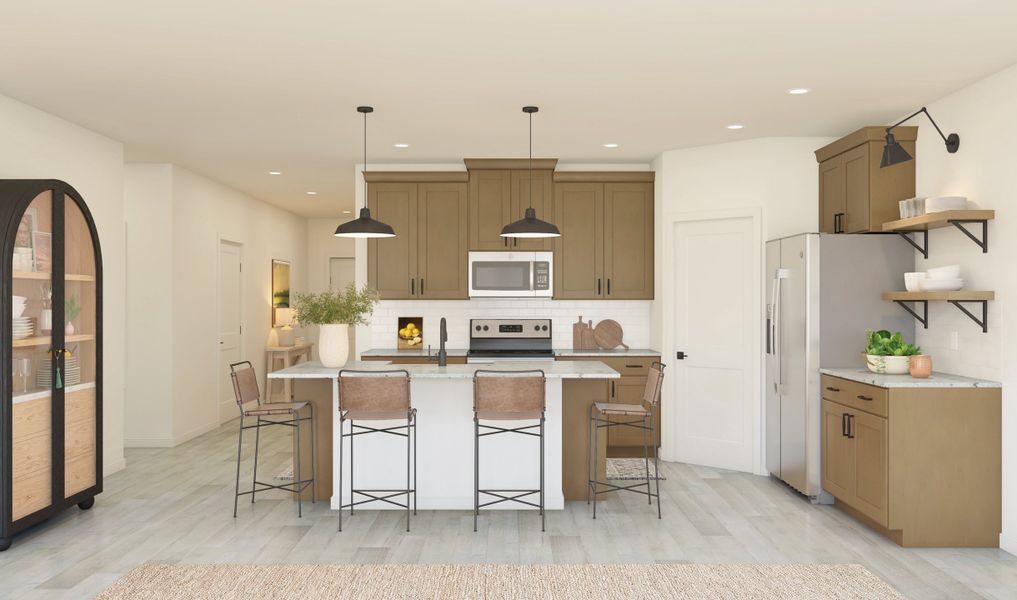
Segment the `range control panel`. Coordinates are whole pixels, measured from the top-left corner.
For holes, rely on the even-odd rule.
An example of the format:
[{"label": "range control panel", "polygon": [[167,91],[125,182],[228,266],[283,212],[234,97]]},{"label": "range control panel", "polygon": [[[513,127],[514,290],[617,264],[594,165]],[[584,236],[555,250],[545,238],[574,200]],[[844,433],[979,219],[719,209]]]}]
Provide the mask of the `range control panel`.
[{"label": "range control panel", "polygon": [[552,319],[470,319],[470,332],[471,338],[505,338],[509,339],[520,338],[529,338],[550,339],[552,334]]}]

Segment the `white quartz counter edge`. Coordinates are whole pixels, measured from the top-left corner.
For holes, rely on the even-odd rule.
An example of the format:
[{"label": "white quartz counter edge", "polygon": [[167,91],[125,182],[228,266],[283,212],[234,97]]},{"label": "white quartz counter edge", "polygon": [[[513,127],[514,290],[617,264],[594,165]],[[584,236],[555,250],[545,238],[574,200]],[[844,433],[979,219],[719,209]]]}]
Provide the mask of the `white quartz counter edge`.
[{"label": "white quartz counter edge", "polygon": [[[421,365],[394,365],[385,361],[349,361],[344,368],[353,370],[378,371],[397,369],[405,369],[413,379],[472,379],[476,370],[497,370],[506,371],[540,369],[544,371],[547,379],[613,379],[620,378],[620,374],[603,363],[595,361],[546,361],[497,363],[489,364],[455,364],[442,367],[433,364]],[[308,361],[280,370],[269,373],[268,379],[330,379],[336,377],[339,369],[323,367],[319,361]]]},{"label": "white quartz counter edge", "polygon": [[1002,388],[1001,384],[995,381],[972,378],[940,372],[934,372],[929,378],[921,379],[913,378],[909,375],[890,375],[873,373],[863,368],[823,368],[819,370],[823,374],[884,388]]},{"label": "white quartz counter edge", "polygon": [[[611,358],[638,357],[660,357],[661,353],[651,349],[634,349],[590,350],[554,349],[553,352],[556,357],[607,357]],[[376,348],[361,352],[360,357],[428,357],[428,348],[400,349],[380,349]],[[447,355],[451,357],[467,357],[468,350],[464,349],[446,349]],[[431,353],[436,354],[438,349],[432,348]]]}]

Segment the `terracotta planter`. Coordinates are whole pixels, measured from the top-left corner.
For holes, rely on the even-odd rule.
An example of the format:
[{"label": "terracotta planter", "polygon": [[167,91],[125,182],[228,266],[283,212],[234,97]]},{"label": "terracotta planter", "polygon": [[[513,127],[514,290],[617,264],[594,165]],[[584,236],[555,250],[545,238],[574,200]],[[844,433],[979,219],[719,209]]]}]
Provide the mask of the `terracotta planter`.
[{"label": "terracotta planter", "polygon": [[930,355],[917,355],[909,357],[909,369],[910,375],[914,378],[928,378],[932,373],[933,366],[932,363],[932,359]]},{"label": "terracotta planter", "polygon": [[318,350],[320,362],[327,368],[342,368],[348,360],[349,351],[348,324],[327,324],[319,326],[319,335]]}]

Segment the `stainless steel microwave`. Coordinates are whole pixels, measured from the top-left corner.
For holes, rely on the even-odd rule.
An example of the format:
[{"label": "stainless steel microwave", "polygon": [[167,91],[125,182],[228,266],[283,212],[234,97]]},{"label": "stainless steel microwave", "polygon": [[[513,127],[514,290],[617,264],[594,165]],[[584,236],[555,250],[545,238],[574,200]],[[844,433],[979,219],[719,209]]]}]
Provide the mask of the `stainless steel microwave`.
[{"label": "stainless steel microwave", "polygon": [[469,252],[469,296],[478,298],[489,297],[553,297],[553,252],[495,252]]}]

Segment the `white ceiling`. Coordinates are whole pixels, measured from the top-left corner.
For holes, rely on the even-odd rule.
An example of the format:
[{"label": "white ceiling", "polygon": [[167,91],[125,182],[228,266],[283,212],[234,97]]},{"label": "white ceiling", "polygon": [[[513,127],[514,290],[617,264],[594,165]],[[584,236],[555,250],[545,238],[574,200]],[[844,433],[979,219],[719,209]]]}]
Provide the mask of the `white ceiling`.
[{"label": "white ceiling", "polygon": [[[455,162],[464,157],[524,157],[527,150],[525,103],[542,107],[534,119],[534,153],[568,162],[647,162],[663,150],[765,136],[839,135],[859,126],[885,122],[1017,61],[1017,2],[936,0],[713,0],[709,2],[589,0],[363,1],[176,0],[159,4],[135,0],[5,1],[0,22],[0,92],[124,142],[128,161],[173,162],[306,216],[335,216],[352,205],[354,166],[362,154],[362,121],[354,106],[371,103],[369,160],[373,162]],[[813,90],[805,96],[789,96],[786,89],[801,86]],[[746,125],[740,132],[725,129],[732,122]]]}]

